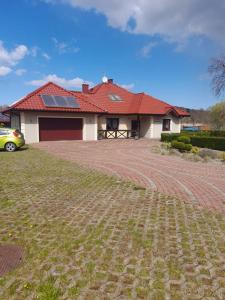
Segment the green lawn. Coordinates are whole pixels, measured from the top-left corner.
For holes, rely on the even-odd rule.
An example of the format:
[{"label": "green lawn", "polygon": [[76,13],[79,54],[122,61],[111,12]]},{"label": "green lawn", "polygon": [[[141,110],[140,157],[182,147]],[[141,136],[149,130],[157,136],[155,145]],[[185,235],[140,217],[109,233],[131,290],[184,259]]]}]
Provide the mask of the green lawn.
[{"label": "green lawn", "polygon": [[72,163],[60,160],[33,148],[13,153],[0,152],[0,244],[17,244],[23,247],[26,254],[22,265],[0,279],[0,299],[40,299],[44,300],[63,299],[173,299],[225,299],[225,274],[223,266],[225,262],[225,218],[222,214],[207,211],[173,198],[156,193],[152,193],[129,182],[124,182],[97,172],[86,170]]}]

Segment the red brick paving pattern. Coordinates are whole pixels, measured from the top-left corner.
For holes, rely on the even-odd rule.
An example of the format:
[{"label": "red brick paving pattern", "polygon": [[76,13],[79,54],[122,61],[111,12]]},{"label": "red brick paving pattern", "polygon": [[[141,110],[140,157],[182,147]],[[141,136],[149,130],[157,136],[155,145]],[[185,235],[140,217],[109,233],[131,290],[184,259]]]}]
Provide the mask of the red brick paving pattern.
[{"label": "red brick paving pattern", "polygon": [[218,163],[213,163],[191,162],[175,156],[165,156],[157,154],[151,152],[150,148],[159,142],[148,140],[105,140],[93,142],[72,141],[52,142],[42,142],[33,146],[44,150],[64,159],[73,161],[84,166],[100,170],[105,173],[115,175],[133,181],[142,186],[162,193],[168,195],[176,196],[186,201],[190,201],[208,209],[214,209],[225,212],[225,165]]}]

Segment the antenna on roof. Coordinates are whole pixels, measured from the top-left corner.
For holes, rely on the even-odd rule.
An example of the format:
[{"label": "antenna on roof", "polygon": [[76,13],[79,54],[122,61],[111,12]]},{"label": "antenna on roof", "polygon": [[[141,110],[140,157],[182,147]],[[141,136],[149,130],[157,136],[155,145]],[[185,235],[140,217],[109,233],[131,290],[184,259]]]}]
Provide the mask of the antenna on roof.
[{"label": "antenna on roof", "polygon": [[102,82],[105,83],[109,82],[108,81],[108,78],[105,76],[102,77]]}]

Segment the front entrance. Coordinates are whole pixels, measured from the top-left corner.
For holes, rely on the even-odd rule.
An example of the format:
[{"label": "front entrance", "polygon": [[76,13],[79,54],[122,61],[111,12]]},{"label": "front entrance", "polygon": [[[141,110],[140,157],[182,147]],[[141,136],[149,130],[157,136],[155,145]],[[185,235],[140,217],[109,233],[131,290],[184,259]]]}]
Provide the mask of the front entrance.
[{"label": "front entrance", "polygon": [[132,120],[131,123],[131,136],[134,137],[138,135],[140,127],[140,120]]}]

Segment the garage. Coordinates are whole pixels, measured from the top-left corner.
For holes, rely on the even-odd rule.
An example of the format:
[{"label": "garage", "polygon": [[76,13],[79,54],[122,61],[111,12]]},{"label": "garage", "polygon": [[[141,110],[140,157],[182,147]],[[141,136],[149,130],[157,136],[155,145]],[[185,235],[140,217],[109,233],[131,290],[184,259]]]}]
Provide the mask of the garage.
[{"label": "garage", "polygon": [[83,120],[80,118],[39,118],[39,140],[42,141],[49,141],[70,140],[82,140],[83,138]]}]

